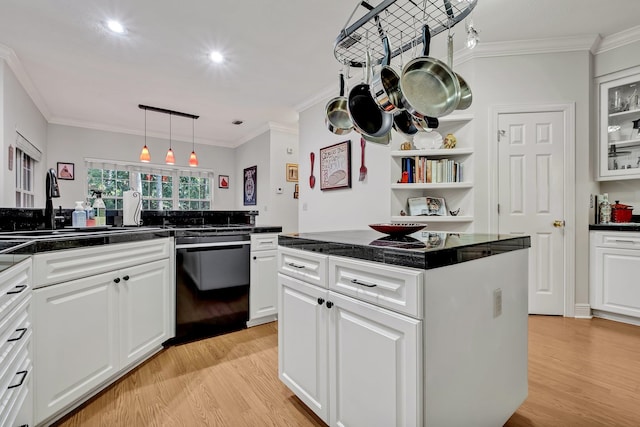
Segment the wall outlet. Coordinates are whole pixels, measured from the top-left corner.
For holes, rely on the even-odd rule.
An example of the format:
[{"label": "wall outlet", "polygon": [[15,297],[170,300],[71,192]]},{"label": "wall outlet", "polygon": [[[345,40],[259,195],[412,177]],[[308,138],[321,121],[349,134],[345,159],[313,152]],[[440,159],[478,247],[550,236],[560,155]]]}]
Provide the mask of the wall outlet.
[{"label": "wall outlet", "polygon": [[302,205],[302,209],[303,211],[307,211],[308,210],[308,206],[306,202],[305,201]]},{"label": "wall outlet", "polygon": [[501,288],[498,288],[493,291],[493,316],[494,318],[499,317],[502,313],[502,292]]}]

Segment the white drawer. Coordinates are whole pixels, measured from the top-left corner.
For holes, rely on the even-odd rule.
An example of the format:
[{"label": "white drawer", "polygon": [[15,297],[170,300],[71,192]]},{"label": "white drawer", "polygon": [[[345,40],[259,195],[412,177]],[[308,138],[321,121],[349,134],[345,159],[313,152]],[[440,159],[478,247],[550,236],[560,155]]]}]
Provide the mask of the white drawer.
[{"label": "white drawer", "polygon": [[30,271],[31,261],[30,259],[0,273],[0,321],[11,313],[15,308],[30,295],[31,289]]},{"label": "white drawer", "polygon": [[640,249],[640,232],[609,232],[600,231],[596,232],[592,232],[592,236],[595,246],[600,247],[607,247],[631,249]]},{"label": "white drawer", "polygon": [[313,252],[280,247],[278,253],[278,271],[283,274],[287,275],[327,289],[327,264],[328,256]]},{"label": "white drawer", "polygon": [[373,304],[382,307],[417,318],[423,318],[423,307],[422,300],[424,271],[405,267],[401,268],[378,263],[362,261],[332,256],[329,260],[329,289]]},{"label": "white drawer", "polygon": [[[12,351],[7,360],[3,361],[2,368],[0,371],[0,402],[5,402],[7,398],[15,388],[18,388],[17,384],[19,384],[25,379],[26,375],[23,371],[22,367],[29,358],[28,350],[32,332],[30,329],[25,335],[24,339],[19,341],[17,346]],[[0,425],[5,425],[0,422]]]},{"label": "white drawer", "polygon": [[9,384],[10,388],[6,389],[1,401],[2,407],[0,411],[0,425],[7,426],[22,425],[14,423],[25,401],[28,397],[28,392],[32,385],[31,380],[33,366],[30,359],[25,352],[20,361],[15,367],[16,373]]},{"label": "white drawer", "polygon": [[7,361],[13,357],[16,350],[28,338],[31,327],[30,316],[29,312],[30,308],[30,298],[23,300],[21,304],[8,316],[0,322],[0,366],[6,366]]},{"label": "white drawer", "polygon": [[34,289],[43,286],[95,275],[114,270],[150,262],[169,257],[173,248],[170,238],[157,239],[128,243],[109,244],[86,248],[64,250],[44,253],[35,255],[33,259],[33,277]]},{"label": "white drawer", "polygon": [[259,233],[250,235],[251,243],[251,251],[272,250],[277,249],[278,243],[278,234],[268,233]]}]

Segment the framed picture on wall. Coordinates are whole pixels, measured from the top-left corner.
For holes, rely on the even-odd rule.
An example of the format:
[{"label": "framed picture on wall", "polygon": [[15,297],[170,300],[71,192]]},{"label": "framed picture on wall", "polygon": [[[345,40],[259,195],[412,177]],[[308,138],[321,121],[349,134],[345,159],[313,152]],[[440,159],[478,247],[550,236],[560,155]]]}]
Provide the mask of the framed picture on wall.
[{"label": "framed picture on wall", "polygon": [[298,182],[298,164],[287,163],[286,166],[286,181],[289,182]]},{"label": "framed picture on wall", "polygon": [[219,175],[218,186],[220,188],[228,189],[229,187],[229,176],[225,175]]},{"label": "framed picture on wall", "polygon": [[344,188],[351,188],[351,158],[350,139],[343,142],[329,146],[320,149],[320,186],[321,190],[328,190]]},{"label": "framed picture on wall", "polygon": [[243,200],[245,206],[256,205],[257,203],[257,166],[253,166],[244,169],[243,177],[244,185],[243,193],[244,195]]},{"label": "framed picture on wall", "polygon": [[74,168],[74,163],[70,163],[58,162],[57,165],[57,178],[63,180],[74,180],[75,175]]}]

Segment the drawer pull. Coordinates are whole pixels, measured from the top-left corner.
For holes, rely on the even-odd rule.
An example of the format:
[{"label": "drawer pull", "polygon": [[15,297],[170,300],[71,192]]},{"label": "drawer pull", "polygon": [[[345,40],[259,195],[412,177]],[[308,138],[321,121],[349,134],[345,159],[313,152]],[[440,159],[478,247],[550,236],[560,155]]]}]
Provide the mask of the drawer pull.
[{"label": "drawer pull", "polygon": [[24,336],[27,330],[27,328],[20,328],[15,330],[15,331],[20,333],[18,337],[8,339],[7,342],[11,342],[18,341]]},{"label": "drawer pull", "polygon": [[617,244],[618,243],[635,244],[636,242],[632,240],[624,240],[616,239],[614,240]]},{"label": "drawer pull", "polygon": [[288,263],[289,266],[295,268],[299,269],[303,269],[306,267],[303,265],[299,265],[292,263]]},{"label": "drawer pull", "polygon": [[18,294],[25,290],[27,287],[27,285],[19,285],[14,288],[18,290],[16,290],[7,292],[7,295],[16,294]]},{"label": "drawer pull", "polygon": [[27,370],[23,370],[25,371],[20,371],[15,374],[18,375],[22,375],[21,379],[20,379],[19,383],[12,385],[8,386],[8,389],[16,388],[21,386],[23,384],[28,372]]},{"label": "drawer pull", "polygon": [[356,284],[358,285],[367,287],[372,288],[378,286],[375,284],[369,284],[362,282],[361,282],[356,279],[352,279],[351,282],[351,283]]}]

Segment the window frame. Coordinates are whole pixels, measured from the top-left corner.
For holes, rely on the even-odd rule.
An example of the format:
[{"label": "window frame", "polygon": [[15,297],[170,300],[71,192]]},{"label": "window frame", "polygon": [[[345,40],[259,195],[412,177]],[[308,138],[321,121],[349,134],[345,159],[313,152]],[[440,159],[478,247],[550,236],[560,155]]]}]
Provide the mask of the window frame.
[{"label": "window frame", "polygon": [[[209,203],[209,209],[204,209],[200,208],[196,210],[212,210],[214,205],[214,188],[213,184],[215,176],[213,170],[200,168],[196,169],[175,166],[152,164],[143,164],[135,162],[130,162],[85,158],[85,163],[84,184],[88,197],[90,193],[88,173],[90,169],[114,169],[117,171],[127,171],[129,175],[129,187],[142,191],[142,180],[138,178],[144,175],[169,176],[172,178],[172,194],[171,198],[163,197],[158,198],[156,197],[143,196],[149,202],[156,201],[160,203],[158,209],[143,208],[146,210],[183,210],[180,203],[184,201],[190,204],[193,202],[198,202],[200,207],[205,203]],[[209,192],[209,197],[201,199],[184,198],[180,198],[180,177],[190,177],[205,178],[209,180],[208,186]],[[114,200],[115,209],[121,209],[122,196],[103,196],[104,201]],[[171,203],[171,209],[164,209],[161,205],[169,199]]]}]

